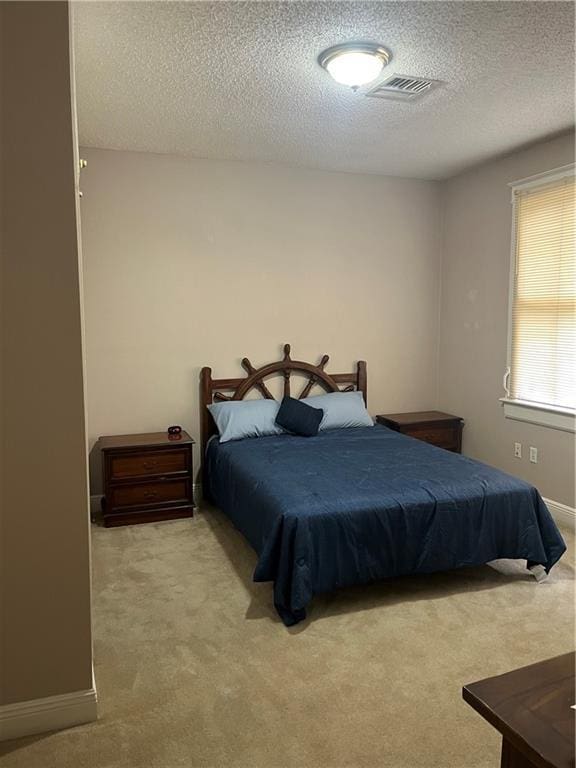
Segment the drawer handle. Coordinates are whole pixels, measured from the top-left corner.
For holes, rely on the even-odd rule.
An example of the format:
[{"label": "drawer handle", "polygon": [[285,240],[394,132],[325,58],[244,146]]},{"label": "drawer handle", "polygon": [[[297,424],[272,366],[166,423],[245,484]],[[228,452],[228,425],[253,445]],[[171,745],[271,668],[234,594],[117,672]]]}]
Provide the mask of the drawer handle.
[{"label": "drawer handle", "polygon": [[156,467],[157,467],[158,463],[156,460],[144,461],[142,466],[146,469],[152,469]]},{"label": "drawer handle", "polygon": [[158,496],[158,492],[156,491],[145,491],[144,493],[144,497],[148,499],[153,499],[157,497]]}]

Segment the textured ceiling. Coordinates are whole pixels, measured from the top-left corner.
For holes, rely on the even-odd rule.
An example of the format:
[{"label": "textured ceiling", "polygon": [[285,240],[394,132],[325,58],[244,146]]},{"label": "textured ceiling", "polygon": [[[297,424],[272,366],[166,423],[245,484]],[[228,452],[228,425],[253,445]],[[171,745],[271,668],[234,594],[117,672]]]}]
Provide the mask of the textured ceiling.
[{"label": "textured ceiling", "polygon": [[[74,5],[77,84],[80,137],[83,146],[181,154],[204,158],[270,161],[306,167],[434,179],[447,177],[484,159],[574,126],[574,5],[570,2],[435,2],[81,2]],[[446,84],[418,102],[408,103],[368,98],[335,83],[316,63],[317,54],[329,45],[353,39],[370,39],[384,44],[393,54],[384,77],[395,73],[438,79]]]}]

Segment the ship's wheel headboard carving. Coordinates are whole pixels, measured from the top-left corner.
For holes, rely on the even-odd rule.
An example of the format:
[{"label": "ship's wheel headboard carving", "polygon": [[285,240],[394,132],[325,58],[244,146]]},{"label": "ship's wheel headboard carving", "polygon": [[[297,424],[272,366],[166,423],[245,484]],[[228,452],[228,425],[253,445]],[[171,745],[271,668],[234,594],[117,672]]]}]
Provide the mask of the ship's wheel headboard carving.
[{"label": "ship's wheel headboard carving", "polygon": [[280,375],[283,379],[283,388],[284,396],[291,396],[291,375],[294,371],[305,376],[308,380],[297,396],[300,399],[307,397],[316,383],[327,392],[350,391],[361,391],[367,404],[367,385],[366,362],[359,360],[354,373],[334,374],[327,374],[325,369],[330,357],[325,354],[317,365],[291,359],[290,354],[291,349],[289,344],[285,344],[283,359],[258,368],[254,367],[247,357],[240,362],[247,373],[247,377],[227,379],[213,379],[211,367],[202,367],[200,381],[201,432],[202,452],[202,459],[209,437],[217,431],[207,407],[213,401],[241,400],[253,389],[257,389],[264,398],[275,399],[264,382],[267,378]]}]

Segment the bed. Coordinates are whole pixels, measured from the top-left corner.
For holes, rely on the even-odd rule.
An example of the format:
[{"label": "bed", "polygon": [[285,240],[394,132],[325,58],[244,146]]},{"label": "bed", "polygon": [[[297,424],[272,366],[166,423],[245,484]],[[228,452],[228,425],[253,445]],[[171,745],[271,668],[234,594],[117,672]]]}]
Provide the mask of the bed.
[{"label": "bed", "polygon": [[265,398],[273,397],[264,380],[279,373],[284,379],[284,394],[290,394],[290,375],[301,371],[308,379],[300,396],[307,396],[315,383],[328,392],[356,388],[366,397],[366,363],[358,363],[354,373],[329,376],[325,371],[327,355],[318,366],[290,359],[290,349],[286,344],[283,360],[256,370],[246,358],[241,362],[249,375],[242,379],[212,379],[210,368],[203,368],[201,379],[203,466],[204,494],[225,513],[246,538],[259,557],[253,580],[274,582],[274,605],[284,624],[290,626],[306,618],[307,607],[315,595],[342,587],[410,574],[422,574],[483,564],[502,557],[526,559],[528,567],[541,566],[548,572],[565,551],[564,541],[537,490],[527,483],[481,463],[400,434],[381,425],[324,431],[311,438],[286,434],[220,443],[206,406],[215,400],[240,399],[256,388]]}]

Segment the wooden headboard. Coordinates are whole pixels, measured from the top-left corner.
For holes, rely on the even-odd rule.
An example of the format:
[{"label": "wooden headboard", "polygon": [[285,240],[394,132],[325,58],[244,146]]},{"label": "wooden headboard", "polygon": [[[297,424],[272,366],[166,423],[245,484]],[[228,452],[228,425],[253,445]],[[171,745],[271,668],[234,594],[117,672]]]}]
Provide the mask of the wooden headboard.
[{"label": "wooden headboard", "polygon": [[280,375],[284,378],[283,390],[284,396],[290,396],[291,392],[290,380],[292,372],[298,372],[303,374],[309,379],[297,397],[301,399],[307,397],[316,383],[328,392],[349,391],[361,391],[367,405],[367,384],[366,361],[359,361],[356,365],[356,370],[351,373],[329,374],[324,371],[329,359],[328,355],[323,356],[318,365],[294,360],[290,357],[290,345],[285,343],[283,359],[255,369],[247,357],[243,358],[241,364],[248,374],[243,378],[213,379],[211,367],[202,367],[200,381],[201,435],[202,462],[209,437],[218,432],[207,407],[214,401],[241,400],[253,389],[257,389],[265,399],[275,399],[264,382],[267,377]]}]

